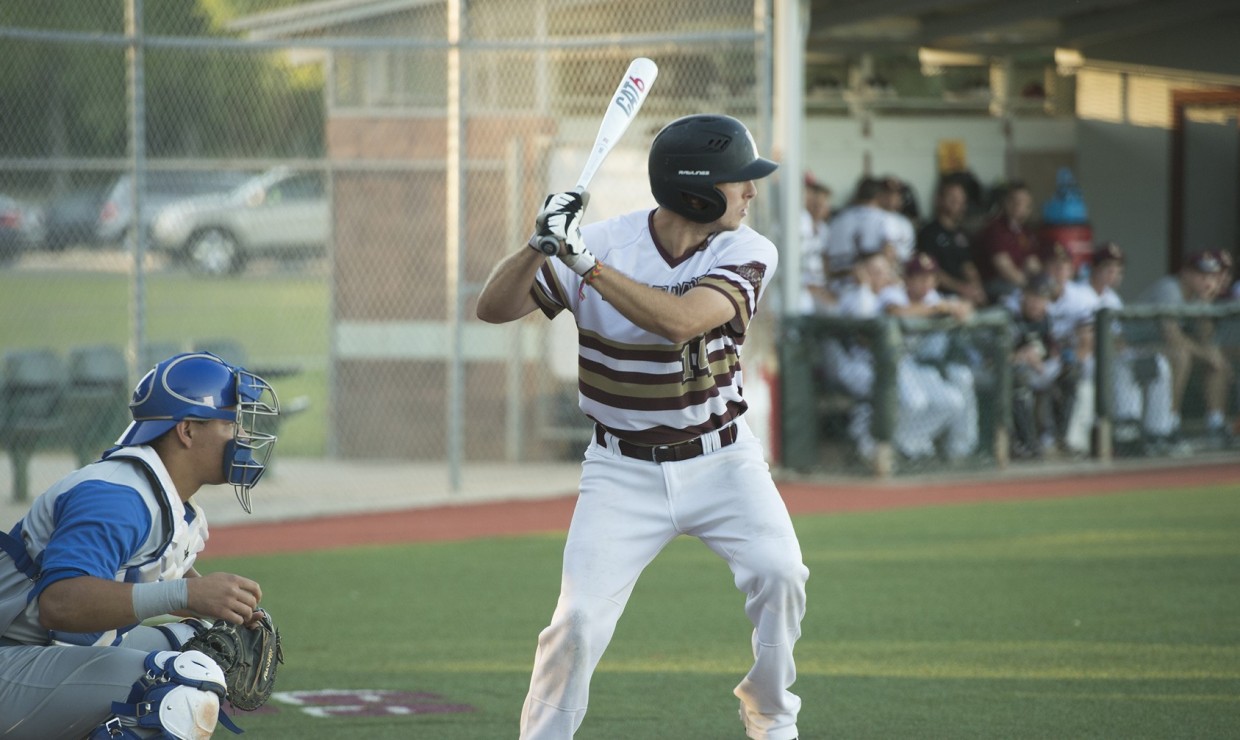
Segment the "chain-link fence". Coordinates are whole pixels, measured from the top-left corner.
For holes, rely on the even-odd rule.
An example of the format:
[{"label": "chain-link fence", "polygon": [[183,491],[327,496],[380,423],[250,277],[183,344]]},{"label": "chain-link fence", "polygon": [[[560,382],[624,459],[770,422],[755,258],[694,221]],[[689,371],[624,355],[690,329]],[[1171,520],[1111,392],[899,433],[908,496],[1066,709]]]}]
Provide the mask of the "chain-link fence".
[{"label": "chain-link fence", "polygon": [[[770,148],[770,9],[762,0],[568,2],[561,0],[475,0],[471,2],[292,2],[281,0],[198,2],[12,0],[0,7],[0,100],[0,263],[7,449],[16,462],[46,449],[96,456],[122,428],[128,389],[160,357],[182,349],[209,348],[268,377],[285,403],[279,455],[430,460],[536,460],[558,455],[564,441],[581,439],[579,425],[559,407],[575,397],[575,346],[563,338],[565,319],[495,327],[473,320],[473,299],[494,264],[524,241],[545,193],[570,187],[593,141],[603,109],[632,57],[649,56],[660,65],[660,77],[638,119],[592,184],[591,220],[653,205],[645,178],[645,155],[654,133],[675,116],[718,111],[741,117]],[[81,416],[87,407],[95,421],[87,435]]]}]

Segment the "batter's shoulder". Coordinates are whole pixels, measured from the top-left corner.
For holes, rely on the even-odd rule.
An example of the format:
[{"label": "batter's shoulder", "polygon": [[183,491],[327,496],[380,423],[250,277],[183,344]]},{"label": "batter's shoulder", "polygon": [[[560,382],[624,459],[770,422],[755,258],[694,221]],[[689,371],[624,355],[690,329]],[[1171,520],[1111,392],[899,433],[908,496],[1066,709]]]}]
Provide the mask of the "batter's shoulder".
[{"label": "batter's shoulder", "polygon": [[748,226],[742,225],[738,230],[717,235],[711,243],[711,249],[719,255],[720,259],[728,263],[759,262],[767,266],[768,271],[775,269],[778,262],[778,250],[770,239]]},{"label": "batter's shoulder", "polygon": [[605,255],[646,243],[651,240],[648,220],[650,209],[645,209],[616,216],[603,220],[584,225],[582,229],[582,236],[588,247],[601,260]]}]

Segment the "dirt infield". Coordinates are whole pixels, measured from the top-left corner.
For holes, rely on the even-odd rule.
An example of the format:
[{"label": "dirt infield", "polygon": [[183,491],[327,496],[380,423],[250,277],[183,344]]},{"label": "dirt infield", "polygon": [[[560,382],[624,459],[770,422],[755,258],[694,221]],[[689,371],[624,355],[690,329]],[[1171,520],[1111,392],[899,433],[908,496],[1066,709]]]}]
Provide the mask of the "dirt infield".
[{"label": "dirt infield", "polygon": [[[576,496],[567,491],[559,496],[541,499],[398,510],[280,522],[212,527],[208,552],[210,556],[230,556],[318,550],[361,545],[455,540],[567,530]],[[806,482],[781,482],[778,486],[792,514],[862,511],[964,503],[1108,494],[1155,489],[1240,483],[1240,460],[1223,463],[1123,471],[1106,471],[991,480],[833,484]]]}]

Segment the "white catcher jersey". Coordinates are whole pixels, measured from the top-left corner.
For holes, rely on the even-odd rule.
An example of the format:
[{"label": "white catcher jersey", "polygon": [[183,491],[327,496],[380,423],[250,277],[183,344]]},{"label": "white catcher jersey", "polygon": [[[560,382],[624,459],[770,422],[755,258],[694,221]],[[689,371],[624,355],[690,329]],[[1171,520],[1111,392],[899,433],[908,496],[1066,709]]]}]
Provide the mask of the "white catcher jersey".
[{"label": "white catcher jersey", "polygon": [[737,308],[733,320],[683,344],[675,344],[630,322],[558,259],[546,259],[530,292],[539,307],[550,319],[566,308],[574,314],[578,329],[579,404],[584,414],[617,436],[642,445],[674,444],[723,427],[746,411],[740,356],[745,334],[762,293],[775,271],[778,259],[776,248],[769,240],[747,226],[713,235],[698,249],[674,261],[654,239],[652,225],[653,211],[641,210],[582,227],[582,236],[589,249],[604,265],[642,283],[680,296],[699,285],[718,290]]},{"label": "white catcher jersey", "polygon": [[[113,575],[118,582],[147,583],[182,578],[193,566],[209,535],[205,512],[192,501],[182,502],[162,461],[150,446],[123,447],[104,459],[84,467],[59,481],[36,499],[20,524],[22,543],[27,554],[37,562],[52,541],[62,515],[58,501],[79,486],[97,482],[116,489],[131,489],[141,497],[149,513],[150,526],[142,542]],[[48,631],[40,625],[37,599],[28,595],[38,585],[13,566],[7,555],[0,555],[0,632],[4,637],[28,644],[43,644],[48,638]],[[88,634],[56,634],[55,638],[64,644],[116,645],[126,629]],[[116,543],[99,535],[99,552],[77,552],[82,574],[90,574],[93,564],[108,560]],[[115,512],[100,511],[99,516],[103,521]]]}]

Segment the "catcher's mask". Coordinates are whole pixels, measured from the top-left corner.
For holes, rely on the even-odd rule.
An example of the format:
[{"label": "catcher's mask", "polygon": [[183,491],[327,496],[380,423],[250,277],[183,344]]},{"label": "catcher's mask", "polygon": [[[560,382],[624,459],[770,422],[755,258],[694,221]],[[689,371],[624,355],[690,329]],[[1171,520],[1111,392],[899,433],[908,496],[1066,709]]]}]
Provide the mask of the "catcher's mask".
[{"label": "catcher's mask", "polygon": [[119,447],[148,444],[173,428],[179,421],[220,419],[234,422],[234,437],[226,447],[223,462],[226,482],[234,486],[238,500],[247,513],[251,512],[250,489],[260,480],[275,445],[274,420],[279,414],[279,405],[274,389],[263,379],[208,352],[194,352],[176,355],[159,363],[137,383],[130,405],[133,421],[117,441]]},{"label": "catcher's mask", "polygon": [[764,178],[778,168],[776,163],[758,156],[756,144],[748,129],[737,119],[724,115],[691,115],[672,121],[656,135],[649,152],[648,172],[652,194],[660,206],[698,223],[710,223],[725,215],[727,204],[726,197],[715,186],[721,183],[742,182]]}]

